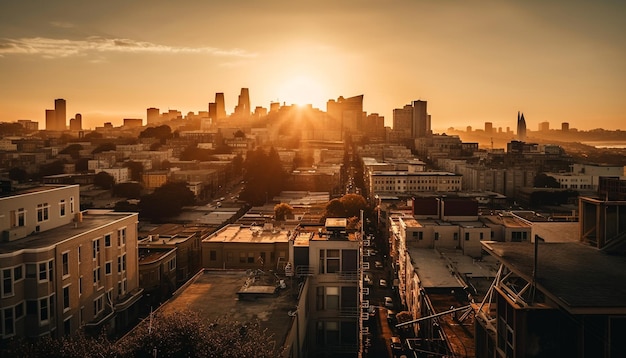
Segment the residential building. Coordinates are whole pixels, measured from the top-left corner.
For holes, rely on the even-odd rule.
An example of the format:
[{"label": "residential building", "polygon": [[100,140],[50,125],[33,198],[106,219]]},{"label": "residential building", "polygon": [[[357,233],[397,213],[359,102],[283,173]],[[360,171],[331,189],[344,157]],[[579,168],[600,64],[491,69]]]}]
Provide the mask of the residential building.
[{"label": "residential building", "polygon": [[0,198],[2,239],[0,243],[0,269],[3,279],[0,306],[3,316],[2,339],[18,336],[33,338],[44,336],[58,337],[71,334],[80,328],[97,334],[104,329],[109,333],[119,333],[135,321],[138,312],[135,304],[142,295],[138,280],[137,247],[137,214],[95,210],[79,212],[79,185],[53,186],[37,187]]}]

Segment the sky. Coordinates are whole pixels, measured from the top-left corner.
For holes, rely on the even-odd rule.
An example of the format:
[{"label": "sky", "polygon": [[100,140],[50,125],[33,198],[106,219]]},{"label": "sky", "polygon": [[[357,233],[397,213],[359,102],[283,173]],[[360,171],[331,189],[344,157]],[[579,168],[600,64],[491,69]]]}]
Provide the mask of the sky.
[{"label": "sky", "polygon": [[529,130],[537,130],[540,122],[550,122],[550,128],[559,128],[563,121],[582,131],[598,128],[626,130],[626,2],[619,0],[586,1],[578,0],[488,0],[401,0],[395,1],[343,0],[288,1],[268,0],[133,0],[84,1],[80,0],[1,0],[0,5],[0,121],[35,120],[44,128],[45,109],[54,109],[54,98],[66,98],[68,119],[81,112],[85,128],[94,128],[107,121],[120,126],[124,118],[146,118],[146,108],[177,109],[183,113],[205,111],[217,92],[224,92],[227,112],[232,113],[242,86],[250,89],[251,105],[269,108],[269,103],[308,104],[325,111],[327,100],[364,94],[364,111],[384,115],[386,124],[392,126],[392,110],[419,99],[427,101],[433,129],[440,133],[449,128],[483,128],[486,121],[497,127],[515,129],[518,110],[524,113]]}]

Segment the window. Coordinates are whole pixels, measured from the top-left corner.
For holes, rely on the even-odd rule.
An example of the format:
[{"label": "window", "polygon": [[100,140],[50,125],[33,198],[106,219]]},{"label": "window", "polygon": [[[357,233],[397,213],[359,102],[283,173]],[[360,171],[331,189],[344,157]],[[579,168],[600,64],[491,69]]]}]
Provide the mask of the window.
[{"label": "window", "polygon": [[212,261],[216,261],[217,259],[217,254],[216,250],[210,250],[209,255],[210,256],[209,260]]},{"label": "window", "polygon": [[49,316],[48,307],[48,299],[47,297],[39,300],[39,312],[40,322],[44,322],[48,320]]},{"label": "window", "polygon": [[[172,271],[176,269],[176,260],[175,256],[172,260],[168,261],[168,267],[169,271]],[[125,260],[125,255],[124,258]]]},{"label": "window", "polygon": [[13,277],[12,268],[7,268],[9,269],[3,269],[2,272],[2,297],[4,297],[13,296],[14,292]]},{"label": "window", "polygon": [[3,329],[4,335],[5,337],[13,335],[15,333],[14,320],[15,322],[14,313],[14,308],[12,307],[8,307],[3,310]]},{"label": "window", "polygon": [[40,222],[47,221],[49,218],[49,205],[48,203],[44,203],[42,204],[38,204],[37,207],[37,221]]},{"label": "window", "polygon": [[335,310],[339,309],[339,288],[337,287],[325,287],[326,291],[326,309],[331,310]]},{"label": "window", "polygon": [[511,241],[514,242],[519,242],[526,241],[527,239],[527,232],[525,231],[519,231],[517,232],[511,232]]},{"label": "window", "polygon": [[99,286],[100,281],[101,277],[101,269],[100,267],[96,267],[93,271],[93,282],[94,286],[97,285]]},{"label": "window", "polygon": [[45,281],[48,279],[47,274],[47,265],[44,261],[44,263],[39,263],[39,281]]},{"label": "window", "polygon": [[457,241],[458,240],[458,236],[459,236],[457,232],[453,233],[453,240]]},{"label": "window", "polygon": [[77,249],[77,255],[79,257],[77,257],[79,265],[81,262],[81,253],[82,245],[79,245]]},{"label": "window", "polygon": [[70,306],[70,285],[63,287],[63,305],[64,311],[65,311],[69,310]]},{"label": "window", "polygon": [[113,262],[109,261],[105,263],[105,275],[109,275],[112,274],[112,263]]},{"label": "window", "polygon": [[254,252],[248,252],[247,261],[247,263],[251,264],[254,263]]},{"label": "window", "polygon": [[126,228],[123,228],[118,230],[118,246],[124,246],[126,242]]},{"label": "window", "polygon": [[62,255],[62,274],[64,277],[69,275],[69,252],[64,252]]},{"label": "window", "polygon": [[93,304],[94,310],[94,316],[96,316],[100,314],[104,309],[104,296],[102,295],[100,296],[94,300]]},{"label": "window", "polygon": [[117,260],[118,262],[118,273],[121,273],[122,271],[122,258],[120,257],[119,256]]},{"label": "window", "polygon": [[79,288],[79,296],[82,295],[83,291],[83,277],[82,276],[80,277],[79,278],[78,284]]},{"label": "window", "polygon": [[16,211],[11,211],[11,227],[17,227],[15,226],[21,227],[25,226],[25,210],[24,208],[20,208]]},{"label": "window", "polygon": [[[123,254],[122,257],[122,271],[126,271],[126,254]],[[175,265],[175,257],[174,259],[174,267]]]},{"label": "window", "polygon": [[111,234],[108,234],[104,235],[104,243],[105,247],[111,247]]},{"label": "window", "polygon": [[465,234],[465,241],[469,241],[470,239],[470,234],[471,233],[467,232]]},{"label": "window", "polygon": [[434,240],[439,240],[439,234],[440,233],[436,232],[434,234]]},{"label": "window", "polygon": [[336,249],[330,250],[320,250],[320,273],[334,273],[340,271],[340,250]]},{"label": "window", "polygon": [[92,243],[93,245],[93,259],[95,260],[97,258],[100,251],[100,240],[98,239],[94,239]]},{"label": "window", "polygon": [[246,263],[246,253],[244,252],[240,252],[240,256],[239,261],[241,263]]},{"label": "window", "polygon": [[74,197],[72,197],[74,196],[70,197],[70,213],[72,213],[73,214],[75,210],[74,203]]},{"label": "window", "polygon": [[66,214],[66,201],[63,199],[62,199],[59,204],[60,214],[61,217],[64,217]]},{"label": "window", "polygon": [[482,240],[483,240],[484,235],[483,232],[480,232],[479,235],[479,239]]}]

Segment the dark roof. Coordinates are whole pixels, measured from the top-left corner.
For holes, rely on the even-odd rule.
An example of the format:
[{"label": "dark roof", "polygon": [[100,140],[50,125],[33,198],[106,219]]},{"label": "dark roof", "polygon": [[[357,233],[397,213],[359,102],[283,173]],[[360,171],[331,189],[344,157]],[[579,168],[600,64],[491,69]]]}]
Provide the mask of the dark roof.
[{"label": "dark roof", "polygon": [[[626,260],[626,256],[610,255],[588,246],[578,243],[552,243],[540,242],[538,249],[537,287],[547,296],[554,300],[565,309],[573,314],[626,314]],[[508,268],[530,283],[532,279],[534,260],[534,245],[525,243],[483,242],[483,246],[489,253],[497,258]]]}]

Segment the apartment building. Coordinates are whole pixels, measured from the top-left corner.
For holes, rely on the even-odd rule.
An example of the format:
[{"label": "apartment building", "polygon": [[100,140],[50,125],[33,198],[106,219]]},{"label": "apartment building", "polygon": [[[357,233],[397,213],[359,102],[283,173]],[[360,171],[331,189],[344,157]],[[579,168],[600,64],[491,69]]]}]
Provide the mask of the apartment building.
[{"label": "apartment building", "polygon": [[143,293],[138,284],[137,241],[137,214],[93,210],[79,212],[79,185],[49,185],[12,193],[0,198],[0,228],[2,235],[0,246],[0,267],[3,283],[0,295],[0,309],[2,317],[2,339],[18,336],[34,338],[44,336],[57,337],[74,333],[79,327],[97,333],[104,329],[110,333],[120,332],[136,319],[136,303]]}]

